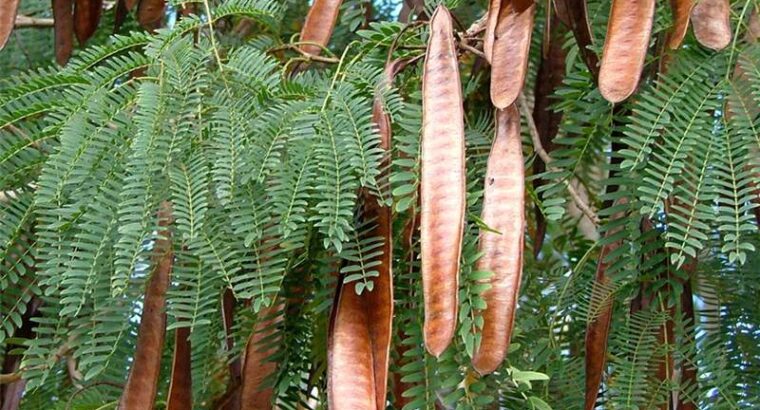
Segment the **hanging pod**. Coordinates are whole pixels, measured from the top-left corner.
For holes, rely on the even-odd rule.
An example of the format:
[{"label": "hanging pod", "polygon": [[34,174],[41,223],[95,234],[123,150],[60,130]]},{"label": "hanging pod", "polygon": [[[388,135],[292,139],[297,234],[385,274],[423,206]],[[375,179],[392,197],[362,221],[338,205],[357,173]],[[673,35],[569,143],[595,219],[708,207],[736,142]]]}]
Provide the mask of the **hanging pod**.
[{"label": "hanging pod", "polygon": [[140,0],[137,11],[137,19],[141,26],[150,30],[154,30],[161,27],[165,16],[165,0]]},{"label": "hanging pod", "polygon": [[73,47],[74,27],[73,10],[73,0],[53,0],[52,6],[53,10],[54,26],[55,57],[58,64],[63,66],[67,63],[72,53]]},{"label": "hanging pod", "polygon": [[726,47],[730,44],[732,36],[730,22],[730,7],[729,0],[700,0],[693,8],[691,17],[694,33],[699,43],[708,48],[715,50],[720,50]]},{"label": "hanging pod", "polygon": [[453,337],[457,323],[458,293],[458,279],[465,210],[465,157],[462,95],[457,57],[454,41],[451,15],[445,7],[439,6],[435,11],[430,22],[430,34],[423,71],[423,124],[421,146],[421,264],[424,300],[424,338],[427,351],[437,357],[447,348]]},{"label": "hanging pod", "polygon": [[480,231],[479,251],[483,254],[477,263],[477,271],[491,271],[492,275],[486,282],[492,286],[482,294],[487,306],[482,313],[484,321],[480,345],[473,357],[473,366],[480,374],[488,374],[497,369],[506,356],[513,326],[518,295],[522,273],[522,268],[525,219],[524,203],[525,187],[524,163],[520,131],[520,116],[514,104],[503,110],[496,110],[496,132],[487,163],[484,198],[481,220],[494,231]]},{"label": "hanging pod", "polygon": [[593,43],[593,36],[588,17],[587,5],[586,0],[554,0],[558,18],[570,28],[578,45],[579,50],[583,60],[587,67],[596,78],[599,68],[598,66],[599,62],[597,55],[589,48]]},{"label": "hanging pod", "polygon": [[313,44],[303,44],[300,46],[301,50],[309,54],[318,55],[322,52],[322,48],[327,46],[338,18],[342,0],[314,0],[314,1],[307,15],[301,31],[300,42]]},{"label": "hanging pod", "polygon": [[153,248],[155,267],[147,284],[132,367],[118,406],[118,410],[146,410],[154,408],[159,376],[166,329],[166,293],[169,287],[174,257],[172,246],[171,232],[168,228],[172,222],[172,207],[169,202],[163,201],[160,206],[158,213],[159,232]]},{"label": "hanging pod", "polygon": [[83,45],[92,37],[96,30],[99,22],[103,5],[102,0],[76,0],[75,2],[73,18],[74,22],[74,32],[80,45]]},{"label": "hanging pod", "polygon": [[243,360],[240,400],[242,410],[264,410],[273,408],[272,400],[274,391],[273,386],[269,384],[277,369],[277,362],[273,360],[281,341],[277,328],[285,318],[285,302],[277,300],[272,306],[263,308],[258,313],[258,317],[253,332],[248,340]]},{"label": "hanging pod", "polygon": [[650,40],[655,7],[655,0],[613,0],[602,57],[599,75],[599,88],[603,97],[613,103],[621,102],[630,96],[636,89],[643,69]]},{"label": "hanging pod", "polygon": [[15,26],[15,21],[19,3],[20,0],[2,0],[0,3],[0,50],[3,49]]},{"label": "hanging pod", "polygon": [[490,92],[493,104],[499,109],[504,109],[510,105],[516,100],[522,89],[527,75],[529,54],[534,17],[535,7],[533,0],[508,0],[503,2],[498,9],[498,16],[494,30],[491,60],[492,67]]},{"label": "hanging pod", "polygon": [[669,48],[674,50],[680,47],[688,30],[691,12],[694,6],[694,0],[670,0],[670,3],[673,16],[673,25],[668,34],[667,40],[667,44]]},{"label": "hanging pod", "polygon": [[192,409],[192,387],[191,364],[191,343],[189,339],[190,333],[190,328],[186,327],[182,327],[175,330],[175,336],[171,375],[166,410],[188,410]]}]

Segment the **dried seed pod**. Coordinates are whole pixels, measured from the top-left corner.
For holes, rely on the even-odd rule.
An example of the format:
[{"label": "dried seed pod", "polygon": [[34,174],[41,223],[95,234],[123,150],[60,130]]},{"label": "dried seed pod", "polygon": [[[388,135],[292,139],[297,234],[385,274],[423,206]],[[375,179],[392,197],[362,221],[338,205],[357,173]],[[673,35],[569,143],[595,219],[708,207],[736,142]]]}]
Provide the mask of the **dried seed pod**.
[{"label": "dried seed pod", "polygon": [[613,0],[604,47],[599,75],[599,88],[603,97],[613,103],[621,102],[630,96],[635,90],[638,84],[644,64],[650,40],[655,6],[655,0]]},{"label": "dried seed pod", "polygon": [[495,33],[498,20],[500,7],[503,0],[490,0],[487,13],[486,26],[483,41],[483,49],[486,59],[490,64],[492,60],[492,52]]},{"label": "dried seed pod", "polygon": [[80,45],[84,45],[92,36],[95,32],[99,23],[103,4],[102,0],[76,0],[75,3],[73,18],[74,22],[74,32]]},{"label": "dried seed pod", "polygon": [[15,21],[19,3],[20,0],[3,0],[0,4],[0,50],[2,50],[11,34],[15,25]]},{"label": "dried seed pod", "polygon": [[137,11],[137,19],[141,26],[147,29],[152,30],[158,29],[163,25],[163,21],[165,14],[165,0],[140,0]]},{"label": "dried seed pod", "polygon": [[491,78],[491,100],[498,109],[504,109],[513,103],[521,92],[527,73],[528,62],[533,26],[535,6],[533,0],[511,0],[502,2],[494,33],[491,60],[492,69]]},{"label": "dried seed pod", "polygon": [[708,48],[715,50],[720,50],[726,47],[730,44],[732,36],[730,22],[730,7],[729,0],[701,0],[692,9],[691,17],[694,33],[699,43]]},{"label": "dried seed pod", "polygon": [[465,178],[463,109],[459,70],[453,35],[452,17],[444,6],[438,6],[430,21],[431,32],[428,44],[423,75],[423,124],[421,150],[421,262],[425,311],[424,337],[427,350],[435,356],[440,356],[450,343],[456,329],[458,302],[458,280],[465,211]]},{"label": "dried seed pod", "polygon": [[681,45],[688,29],[691,13],[694,6],[694,0],[670,0],[670,3],[673,16],[673,25],[668,34],[667,40],[667,44],[670,49],[678,49]]},{"label": "dried seed pod", "polygon": [[[621,241],[615,241],[603,246],[598,258],[594,287],[593,291],[597,297],[592,296],[592,300],[603,300],[603,304],[599,308],[598,314],[591,318],[587,325],[585,340],[585,367],[586,371],[585,394],[585,410],[593,410],[594,408],[605,364],[608,338],[612,315],[613,304],[612,295],[606,293],[605,289],[609,284],[607,273],[608,266],[607,256],[621,246]],[[607,231],[606,237],[610,237],[616,234],[620,228]],[[623,213],[616,213],[612,219],[619,219],[623,217]],[[621,205],[627,202],[623,197],[616,204]]]},{"label": "dried seed pod", "polygon": [[118,0],[123,2],[127,11],[129,11],[137,4],[139,0]]},{"label": "dried seed pod", "polygon": [[144,409],[152,409],[154,406],[166,329],[166,293],[169,287],[173,261],[173,252],[171,236],[171,231],[167,228],[172,222],[172,205],[165,201],[161,203],[158,215],[160,230],[153,249],[155,268],[147,285],[142,315],[139,328],[133,364],[118,407],[121,410]]},{"label": "dried seed pod", "polygon": [[593,43],[593,37],[588,17],[587,5],[586,0],[554,0],[558,16],[572,31],[578,45],[583,61],[596,78],[598,74],[598,69],[599,61],[597,55],[589,48]]},{"label": "dried seed pod", "polygon": [[261,309],[258,315],[258,319],[253,332],[248,341],[243,361],[241,394],[240,396],[241,410],[259,410],[272,409],[273,387],[267,384],[269,378],[273,376],[277,369],[277,362],[272,360],[278,349],[280,338],[276,329],[285,318],[285,301],[276,301],[274,305]]},{"label": "dried seed pod", "polygon": [[189,339],[190,333],[190,329],[185,327],[175,329],[175,338],[171,377],[170,382],[166,410],[181,410],[192,409],[192,387],[191,364],[191,344]]},{"label": "dried seed pod", "polygon": [[73,0],[53,0],[54,35],[55,39],[55,50],[56,62],[60,65],[66,65],[72,53],[73,47],[74,27],[73,10]]},{"label": "dried seed pod", "polygon": [[307,15],[301,31],[300,40],[302,42],[315,44],[305,44],[300,46],[301,50],[309,54],[318,55],[322,52],[322,48],[327,46],[338,18],[342,0],[314,0],[314,1]]},{"label": "dried seed pod", "polygon": [[[691,283],[691,277],[696,270],[698,262],[696,259],[692,259],[684,265],[684,271],[688,273],[689,277],[683,281],[683,286],[681,296],[681,309],[684,320],[687,326],[692,326],[696,324],[693,300],[693,295]],[[683,361],[681,372],[682,385],[693,386],[697,385],[697,370],[695,366],[688,361]],[[683,397],[679,397],[677,405],[677,410],[697,410],[696,403]],[[689,339],[695,336],[689,332]]]},{"label": "dried seed pod", "polygon": [[503,110],[496,110],[496,133],[488,159],[482,215],[481,217],[485,224],[497,232],[481,231],[479,247],[483,255],[477,262],[477,270],[493,272],[491,278],[487,282],[492,286],[482,294],[487,306],[483,314],[484,323],[481,343],[472,360],[473,366],[480,374],[488,374],[497,369],[506,356],[511,336],[522,272],[523,239],[525,224],[524,197],[525,193],[524,166],[520,129],[520,114],[514,104]]}]

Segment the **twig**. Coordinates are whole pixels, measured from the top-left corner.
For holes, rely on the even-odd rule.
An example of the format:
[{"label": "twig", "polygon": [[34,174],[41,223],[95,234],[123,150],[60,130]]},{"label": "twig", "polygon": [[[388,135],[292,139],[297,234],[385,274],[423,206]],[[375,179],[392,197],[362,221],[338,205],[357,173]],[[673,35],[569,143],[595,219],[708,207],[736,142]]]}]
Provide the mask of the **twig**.
[{"label": "twig", "polygon": [[464,50],[468,51],[480,57],[485,59],[485,55],[482,51],[475,47],[469,44],[469,39],[476,39],[479,33],[485,30],[486,22],[487,20],[485,15],[474,22],[466,31],[462,32],[457,32],[457,35],[460,39],[459,43],[459,47]]},{"label": "twig", "polygon": [[313,54],[307,52],[300,48],[298,43],[290,43],[268,50],[271,52],[279,51],[287,49],[293,50],[297,52],[303,56],[307,61],[313,61],[325,63],[335,64],[339,63],[340,59],[333,57],[327,57]]},{"label": "twig", "polygon": [[21,373],[22,372],[18,371],[17,372],[5,374],[0,374],[0,385],[5,384],[9,384],[17,381],[21,379]]},{"label": "twig", "polygon": [[22,15],[18,14],[16,17],[14,25],[15,28],[45,28],[54,26],[54,19],[50,18],[39,18]]},{"label": "twig", "polygon": [[[543,147],[533,118],[523,94],[521,93],[518,98],[518,102],[519,108],[522,114],[526,119],[534,148],[535,153],[544,161],[547,166],[547,170],[556,171],[556,168],[549,165],[554,161]],[[580,211],[593,223],[598,226],[600,222],[599,218],[596,213],[584,200],[572,184],[566,180],[562,180],[569,194]]]}]

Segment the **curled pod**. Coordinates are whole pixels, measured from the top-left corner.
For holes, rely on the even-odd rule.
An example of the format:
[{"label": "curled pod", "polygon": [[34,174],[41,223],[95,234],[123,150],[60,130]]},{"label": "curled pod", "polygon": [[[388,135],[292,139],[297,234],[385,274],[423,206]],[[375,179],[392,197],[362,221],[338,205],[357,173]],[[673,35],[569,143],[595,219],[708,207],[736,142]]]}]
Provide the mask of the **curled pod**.
[{"label": "curled pod", "polygon": [[621,102],[630,96],[636,89],[643,69],[650,40],[655,7],[655,0],[613,0],[602,57],[599,75],[599,88],[603,97],[613,103]]},{"label": "curled pod", "polygon": [[76,0],[75,2],[73,18],[74,20],[74,32],[80,45],[84,45],[92,36],[95,32],[99,23],[103,4],[102,0]]},{"label": "curled pod", "polygon": [[667,44],[670,49],[678,49],[681,45],[688,30],[692,9],[694,6],[694,0],[670,0],[670,4],[673,16],[673,25],[667,36]]},{"label": "curled pod", "polygon": [[421,146],[421,263],[424,303],[424,338],[427,351],[437,357],[447,348],[453,337],[457,323],[458,295],[458,280],[465,211],[465,157],[462,95],[459,70],[453,35],[452,17],[445,7],[439,6],[434,12],[430,22],[430,34],[423,71],[423,124]]},{"label": "curled pod", "polygon": [[533,28],[535,6],[533,0],[511,0],[502,2],[499,11],[493,38],[491,62],[492,67],[490,92],[492,103],[499,109],[504,109],[513,103],[517,98],[521,91],[527,76],[529,53]]},{"label": "curled pod", "polygon": [[313,43],[311,44],[304,44],[300,46],[301,50],[310,54],[317,55],[322,52],[322,48],[327,46],[337,21],[342,0],[314,0],[314,1],[307,15],[301,31],[300,41],[304,43]]},{"label": "curled pod", "polygon": [[166,329],[166,293],[169,287],[174,257],[172,245],[171,232],[168,228],[172,222],[172,208],[171,203],[163,201],[158,212],[159,230],[153,251],[155,268],[147,285],[132,367],[118,406],[119,410],[146,409],[154,408],[155,401]]},{"label": "curled pod", "polygon": [[695,36],[699,43],[708,48],[715,50],[720,50],[726,47],[730,44],[732,35],[730,24],[730,7],[729,0],[700,0],[693,8],[691,15],[692,24]]},{"label": "curled pod", "polygon": [[15,21],[19,3],[20,0],[3,0],[0,4],[0,50],[3,49],[15,26]]},{"label": "curled pod", "polygon": [[150,30],[154,30],[161,27],[165,14],[165,0],[140,0],[137,11],[137,19],[141,26]]},{"label": "curled pod", "polygon": [[522,272],[523,241],[525,224],[524,198],[525,194],[524,161],[522,151],[519,112],[514,104],[503,110],[496,110],[496,132],[489,156],[487,166],[482,216],[484,223],[497,232],[485,231],[480,232],[479,249],[483,256],[477,261],[477,270],[492,272],[492,276],[486,282],[492,286],[482,294],[487,306],[482,313],[484,319],[481,342],[473,357],[473,366],[480,374],[488,374],[497,369],[506,356],[511,336]]},{"label": "curled pod", "polygon": [[190,331],[189,327],[184,327],[175,329],[175,336],[171,375],[166,410],[187,410],[192,409],[192,387],[191,364],[191,343],[189,339]]},{"label": "curled pod", "polygon": [[286,303],[276,301],[274,305],[261,309],[253,332],[248,340],[243,360],[242,381],[240,398],[241,410],[264,410],[273,408],[272,399],[274,391],[272,385],[268,384],[277,370],[277,362],[273,360],[279,346],[281,337],[278,333],[278,327],[284,319]]},{"label": "curled pod", "polygon": [[[585,368],[586,372],[585,389],[585,410],[593,410],[595,405],[606,361],[606,355],[609,331],[612,315],[613,305],[611,297],[604,289],[609,286],[610,280],[607,273],[609,266],[608,256],[621,246],[621,241],[616,240],[603,246],[598,258],[598,262],[594,282],[593,293],[597,296],[592,296],[592,300],[603,300],[602,305],[598,307],[598,313],[591,318],[587,324],[585,340]],[[605,236],[608,238],[614,236],[621,228],[609,229]],[[623,217],[623,213],[619,212],[613,215],[613,219],[619,219]],[[627,202],[623,197],[617,201],[616,205],[622,205]]]},{"label": "curled pod", "polygon": [[73,7],[73,0],[53,0],[52,7],[53,7],[54,29],[55,57],[58,64],[62,66],[67,63],[72,53],[73,47],[74,28]]},{"label": "curled pod", "polygon": [[586,0],[554,0],[555,5],[559,19],[565,23],[571,30],[578,45],[583,60],[588,69],[597,77],[599,61],[597,55],[589,48],[593,43],[593,37],[589,21]]}]

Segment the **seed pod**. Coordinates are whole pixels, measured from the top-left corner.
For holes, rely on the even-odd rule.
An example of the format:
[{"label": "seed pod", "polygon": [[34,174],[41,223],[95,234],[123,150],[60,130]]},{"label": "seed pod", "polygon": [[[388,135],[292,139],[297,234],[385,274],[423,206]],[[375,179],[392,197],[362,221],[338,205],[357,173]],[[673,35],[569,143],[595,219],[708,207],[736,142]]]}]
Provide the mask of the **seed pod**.
[{"label": "seed pod", "polygon": [[[606,360],[606,354],[609,331],[612,316],[613,302],[610,294],[604,294],[604,288],[609,285],[609,278],[606,273],[609,266],[607,256],[621,246],[621,241],[615,241],[603,246],[598,259],[593,292],[598,296],[592,299],[603,299],[603,305],[599,307],[599,313],[588,322],[586,331],[585,344],[585,366],[586,372],[585,395],[585,410],[593,410],[594,408]],[[619,232],[619,228],[609,230],[606,236],[610,237]],[[612,219],[619,219],[623,217],[623,213],[616,213]],[[620,205],[626,203],[626,199],[622,198],[616,204]]]},{"label": "seed pod", "polygon": [[730,22],[730,9],[729,0],[701,0],[693,8],[691,17],[694,33],[699,43],[708,48],[715,50],[720,50],[726,47],[730,44],[732,36]]},{"label": "seed pod", "polygon": [[430,21],[431,31],[427,49],[423,75],[423,124],[421,150],[421,262],[425,311],[424,337],[427,350],[434,356],[440,356],[450,343],[456,329],[458,302],[458,279],[465,210],[465,182],[464,133],[462,95],[456,49],[454,44],[452,20],[450,13],[444,6],[438,6]]},{"label": "seed pod", "polygon": [[527,73],[528,62],[535,8],[533,0],[512,0],[503,1],[499,9],[499,14],[494,33],[492,50],[491,99],[497,109],[504,109],[513,103],[521,92]]},{"label": "seed pod", "polygon": [[613,0],[604,47],[599,76],[599,88],[603,97],[613,103],[621,102],[630,96],[635,90],[638,84],[644,64],[649,44],[654,14],[655,0]]},{"label": "seed pod", "polygon": [[259,410],[272,409],[273,387],[268,385],[269,378],[273,376],[277,369],[277,362],[272,360],[280,342],[280,337],[277,333],[277,326],[284,320],[285,308],[285,302],[275,302],[275,304],[261,310],[253,332],[248,341],[243,362],[241,394],[241,410]]},{"label": "seed pod", "polygon": [[163,201],[160,206],[158,213],[160,231],[153,248],[155,268],[147,285],[132,368],[118,406],[119,410],[152,409],[154,405],[159,375],[166,328],[166,293],[169,286],[173,262],[173,254],[171,232],[168,228],[172,222],[172,207],[169,202]]},{"label": "seed pod", "polygon": [[688,29],[691,13],[694,6],[694,0],[670,0],[670,3],[673,16],[673,25],[668,34],[667,40],[667,44],[669,48],[674,50],[679,48],[681,45]]},{"label": "seed pod", "polygon": [[75,3],[73,19],[74,19],[74,31],[80,45],[84,45],[92,36],[96,31],[100,18],[103,5],[102,0],[76,0]]},{"label": "seed pod", "polygon": [[139,0],[118,0],[123,2],[127,11],[129,11],[137,4]]},{"label": "seed pod", "polygon": [[0,4],[0,50],[2,50],[11,34],[15,25],[15,21],[19,3],[20,0],[3,0]]},{"label": "seed pod", "polygon": [[301,50],[307,53],[315,55],[319,55],[324,47],[328,44],[337,21],[342,0],[314,0],[301,30],[300,41],[313,44],[305,44],[300,46]]},{"label": "seed pod", "polygon": [[158,29],[163,25],[163,21],[165,14],[165,0],[140,0],[137,11],[137,19],[141,26],[147,29],[152,30]]},{"label": "seed pod", "polygon": [[61,66],[66,65],[72,53],[73,47],[73,29],[74,24],[73,13],[73,0],[53,0],[54,35],[55,39],[55,50],[56,62]]},{"label": "seed pod", "polygon": [[[684,271],[690,276],[683,281],[683,286],[681,296],[681,309],[685,324],[688,326],[692,326],[696,324],[693,300],[693,296],[691,282],[691,278],[696,270],[698,261],[696,259],[692,259],[684,265]],[[697,386],[697,370],[693,364],[685,360],[682,364],[681,376],[682,380],[682,385],[693,386]],[[687,398],[680,396],[677,405],[677,410],[697,410],[696,404]],[[693,332],[688,332],[688,339],[693,340]]]},{"label": "seed pod", "polygon": [[593,37],[589,22],[586,0],[556,0],[554,1],[559,19],[563,21],[572,31],[578,45],[583,61],[594,76],[598,76],[598,69],[599,61],[597,55],[589,48],[593,43]]},{"label": "seed pod", "polygon": [[486,26],[483,41],[483,49],[486,59],[490,64],[492,60],[492,52],[495,33],[499,15],[499,10],[501,6],[502,0],[490,0],[487,13]]},{"label": "seed pod", "polygon": [[190,329],[185,327],[175,329],[175,340],[170,383],[166,409],[169,410],[179,410],[192,409],[192,387],[191,364],[191,344],[189,339],[190,333]]},{"label": "seed pod", "polygon": [[481,231],[479,247],[483,256],[477,261],[477,270],[493,272],[491,278],[487,282],[492,286],[482,294],[487,306],[483,314],[484,323],[481,343],[472,360],[473,366],[480,374],[488,374],[497,369],[506,356],[511,336],[522,271],[523,239],[525,224],[524,197],[525,193],[524,172],[524,164],[520,131],[520,116],[514,104],[503,110],[496,110],[496,133],[488,159],[483,206],[481,218],[487,226],[498,232]]}]

